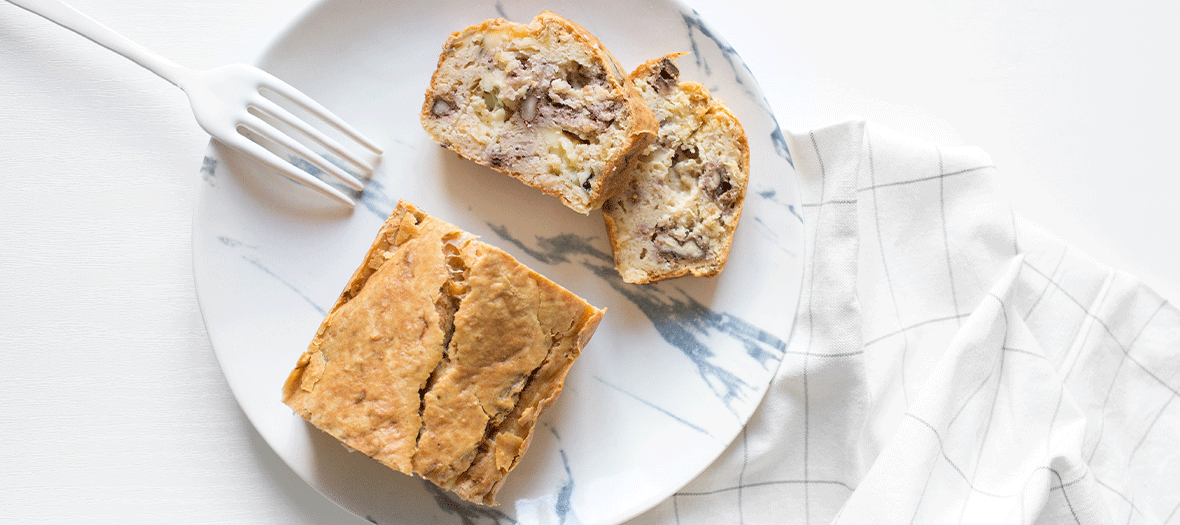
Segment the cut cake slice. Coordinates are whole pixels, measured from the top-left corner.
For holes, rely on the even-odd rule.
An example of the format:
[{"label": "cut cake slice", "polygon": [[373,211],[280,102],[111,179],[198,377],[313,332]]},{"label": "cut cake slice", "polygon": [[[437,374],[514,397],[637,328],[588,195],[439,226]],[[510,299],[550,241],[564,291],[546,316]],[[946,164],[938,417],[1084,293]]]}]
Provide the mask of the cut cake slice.
[{"label": "cut cake slice", "polygon": [[488,20],[449,36],[427,91],[421,113],[421,122],[432,139],[463,157],[509,175],[560,200],[569,208],[586,215],[623,187],[639,153],[655,139],[657,124],[651,112],[607,48],[584,28],[549,11],[539,13],[530,24],[520,24],[501,19]]},{"label": "cut cake slice", "polygon": [[660,123],[658,140],[643,153],[627,187],[602,207],[617,270],[625,282],[642,284],[685,275],[712,276],[720,272],[726,263],[743,206],[749,176],[749,152],[747,136],[739,121],[727,107],[698,83],[680,80],[674,60],[684,53],[673,53],[645,63],[632,72],[631,77]]}]

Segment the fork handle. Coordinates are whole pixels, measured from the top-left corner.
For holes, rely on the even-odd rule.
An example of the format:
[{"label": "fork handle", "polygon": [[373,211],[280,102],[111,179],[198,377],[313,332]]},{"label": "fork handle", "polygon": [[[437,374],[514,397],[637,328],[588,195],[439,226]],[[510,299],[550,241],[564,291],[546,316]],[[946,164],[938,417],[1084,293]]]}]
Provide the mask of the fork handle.
[{"label": "fork handle", "polygon": [[72,7],[58,0],[8,0],[10,3],[43,17],[96,43],[129,59],[177,86],[190,71],[132,41],[83,14]]}]

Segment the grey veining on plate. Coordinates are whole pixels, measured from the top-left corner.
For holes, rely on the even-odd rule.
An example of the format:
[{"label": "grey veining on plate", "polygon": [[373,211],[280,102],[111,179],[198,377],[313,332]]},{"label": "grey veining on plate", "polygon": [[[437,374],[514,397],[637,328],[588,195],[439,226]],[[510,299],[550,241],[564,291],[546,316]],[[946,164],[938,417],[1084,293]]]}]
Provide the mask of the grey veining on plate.
[{"label": "grey veining on plate", "polygon": [[391,215],[396,206],[396,200],[387,193],[385,186],[379,179],[375,178],[370,180],[365,192],[361,197],[358,203],[368,211],[374,214],[383,221]]},{"label": "grey veining on plate", "polygon": [[[422,484],[443,512],[457,517],[462,525],[514,525],[521,522],[496,508],[463,501],[429,481],[422,480]],[[554,496],[543,501],[525,502],[525,506],[531,506],[535,510],[544,512],[555,518],[557,525],[576,525],[580,523],[571,504],[575,483],[567,455],[564,449],[558,449],[565,476]],[[543,422],[533,431],[540,431],[542,427],[547,429],[559,443],[561,438],[556,429]],[[517,511],[521,510],[521,502],[517,502]],[[371,522],[377,523],[374,519],[368,518]]]},{"label": "grey veining on plate", "polygon": [[774,189],[757,192],[757,195],[762,198],[772,202],[779,206],[786,207],[790,214],[796,217],[801,222],[804,220],[794,205],[783,202],[778,197],[776,190]]},{"label": "grey veining on plate", "polygon": [[[788,245],[789,241],[782,239],[780,232],[776,231],[763,217],[755,215],[747,219],[757,225],[763,238],[772,243],[781,251],[797,259],[800,254]],[[751,194],[765,201],[771,205],[785,210],[802,224],[803,220],[799,212],[794,205],[788,203],[779,198],[776,190],[771,189],[755,192]]]},{"label": "grey veining on plate", "polygon": [[431,495],[440,509],[447,513],[458,517],[462,525],[506,525],[519,523],[502,512],[494,508],[467,502],[460,500],[431,482],[422,479],[422,484]]},{"label": "grey veining on plate", "polygon": [[[258,257],[247,254],[241,254],[241,259],[245,261],[263,273],[289,289],[309,305],[321,316],[327,315],[327,311],[304,292],[301,287],[294,285],[287,279],[283,278],[261,261]],[[218,237],[219,242],[232,249],[244,247],[251,248],[257,250],[258,246],[249,246],[238,240],[232,238],[228,236],[223,235]]]},{"label": "grey veining on plate", "polygon": [[[708,340],[715,336],[729,337],[739,343],[749,358],[758,362],[763,370],[772,370],[783,357],[787,342],[731,313],[713,311],[670,281],[655,285],[637,285],[624,283],[613,265],[613,256],[594,245],[595,239],[567,233],[548,237],[536,237],[536,246],[530,246],[515,237],[503,226],[487,224],[498,236],[540,262],[552,265],[563,264],[579,264],[603,281],[643,313],[665,341],[691,360],[700,375],[716,395],[736,417],[739,413],[738,406],[746,403],[757,390],[752,378],[745,378],[723,365],[733,361],[731,356],[719,356]],[[576,262],[571,258],[579,256]]]},{"label": "grey veining on plate", "polygon": [[692,423],[668,410],[657,405],[635,394],[624,389],[601,378],[596,376],[595,379],[599,382],[622,394],[635,400],[665,415],[683,425],[694,430],[710,437],[716,439],[708,430]]},{"label": "grey veining on plate", "polygon": [[[754,81],[752,73],[733,47],[715,34],[701,18],[697,11],[692,10],[691,14],[687,13],[682,14],[691,44],[692,54],[700,71],[707,77],[713,76],[713,69],[697,40],[697,35],[709,39],[727,63],[734,76],[733,81],[742,88],[746,97],[758,101],[761,108],[775,125],[770,135],[771,142],[774,146],[775,153],[788,162],[793,169],[793,160],[783,133],[765,97],[759,98],[757,87],[749,85]],[[714,91],[718,91],[717,87],[709,87]]]},{"label": "grey veining on plate", "polygon": [[217,167],[217,161],[209,156],[205,156],[202,160],[202,165],[199,172],[203,181],[204,181],[211,186],[215,186],[216,171]]}]

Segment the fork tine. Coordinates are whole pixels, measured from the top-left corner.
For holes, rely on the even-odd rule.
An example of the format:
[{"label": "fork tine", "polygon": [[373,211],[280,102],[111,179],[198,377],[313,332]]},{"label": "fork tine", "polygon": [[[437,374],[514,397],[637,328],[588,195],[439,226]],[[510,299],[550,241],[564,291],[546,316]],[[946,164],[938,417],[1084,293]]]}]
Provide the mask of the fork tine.
[{"label": "fork tine", "polygon": [[342,157],[351,163],[361,168],[367,172],[371,172],[373,168],[372,164],[344,148],[341,144],[272,101],[260,96],[250,103],[264,113],[297,130],[323,146],[333,153]]},{"label": "fork tine", "polygon": [[257,116],[250,115],[242,120],[242,124],[262,136],[299,155],[316,167],[336,177],[352,189],[360,191],[364,189],[363,183],[339,167],[327,161],[321,156]]},{"label": "fork tine", "polygon": [[351,208],[355,206],[355,201],[336,188],[298,168],[262,146],[239,134],[235,134],[220,140],[227,145],[249,156],[253,157],[268,166],[278,171],[283,175],[295,182],[310,188]]},{"label": "fork tine", "polygon": [[376,154],[383,154],[382,149],[376,144],[340,118],[309,97],[280,79],[272,76],[263,86],[278,95],[286,98],[321,119],[326,123],[334,127]]}]

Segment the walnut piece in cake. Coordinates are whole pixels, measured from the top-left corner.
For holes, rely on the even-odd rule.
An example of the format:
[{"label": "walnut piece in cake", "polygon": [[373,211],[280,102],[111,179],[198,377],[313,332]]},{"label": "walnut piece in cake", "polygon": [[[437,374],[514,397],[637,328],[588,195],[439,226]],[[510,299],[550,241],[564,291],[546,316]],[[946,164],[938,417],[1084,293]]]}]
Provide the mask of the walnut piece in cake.
[{"label": "walnut piece in cake", "polygon": [[567,207],[586,215],[622,188],[639,154],[655,139],[657,123],[646,104],[605,46],[584,28],[546,10],[527,25],[500,19],[488,20],[452,34],[446,42],[425,97],[420,120],[433,140],[466,158],[512,176],[526,184],[560,199]]},{"label": "walnut piece in cake", "polygon": [[605,312],[519,263],[506,253],[402,201],[383,226],[367,255],[284,384],[283,401],[302,417],[347,445],[406,475],[417,474],[468,501],[491,505],[505,478],[528,448],[537,419],[558,397],[568,370],[592,335]]},{"label": "walnut piece in cake", "polygon": [[625,282],[642,284],[685,275],[712,276],[720,272],[726,263],[745,197],[749,171],[749,153],[747,137],[739,121],[722,102],[713,97],[700,83],[681,81],[674,60],[684,53],[675,53],[644,63],[630,75],[660,123],[658,140],[643,153],[627,187],[604,204],[602,208],[612,246],[616,268]]}]

